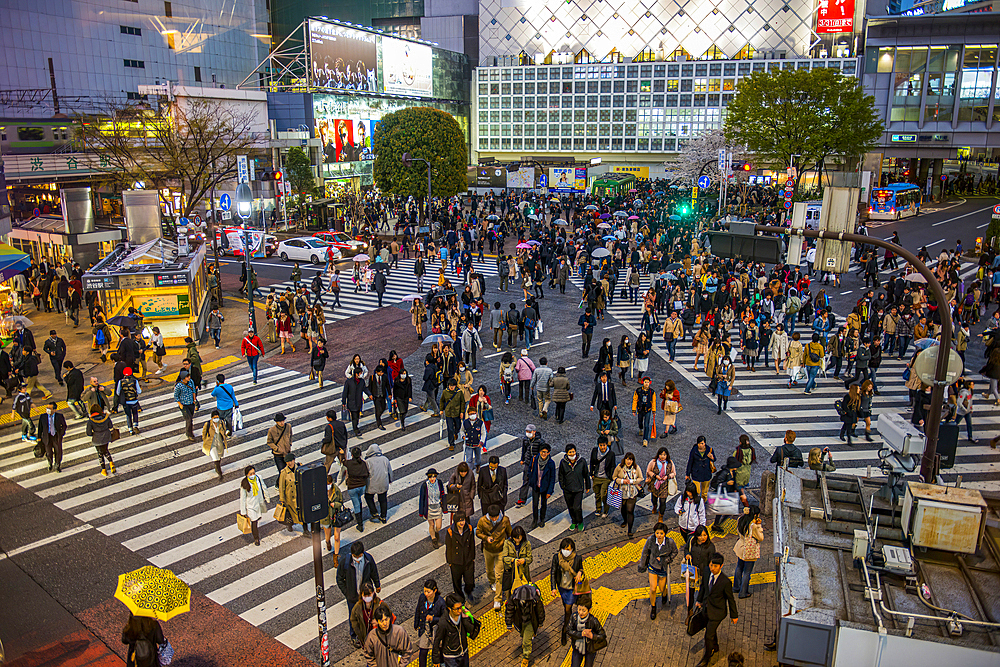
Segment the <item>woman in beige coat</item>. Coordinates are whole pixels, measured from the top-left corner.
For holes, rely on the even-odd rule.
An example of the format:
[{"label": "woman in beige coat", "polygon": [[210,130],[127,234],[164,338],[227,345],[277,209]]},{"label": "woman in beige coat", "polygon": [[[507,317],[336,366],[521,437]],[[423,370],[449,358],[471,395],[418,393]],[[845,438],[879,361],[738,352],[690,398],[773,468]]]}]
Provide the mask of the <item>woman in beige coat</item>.
[{"label": "woman in beige coat", "polygon": [[410,309],[411,317],[411,322],[414,327],[415,328],[418,340],[423,340],[422,330],[423,326],[423,321],[427,314],[427,310],[420,298],[415,298]]},{"label": "woman in beige coat", "polygon": [[222,421],[218,410],[213,410],[210,419],[203,425],[203,453],[213,461],[219,480],[223,481],[223,474],[221,468],[221,461],[228,446],[228,438],[226,434],[226,427]]},{"label": "woman in beige coat", "polygon": [[789,387],[797,385],[797,375],[802,365],[803,353],[803,347],[799,340],[801,335],[797,331],[792,335],[792,339],[788,346],[786,357],[785,367],[789,374]]},{"label": "woman in beige coat", "polygon": [[782,324],[778,324],[776,329],[772,334],[768,350],[775,363],[775,373],[780,375],[780,370],[787,361],[789,342],[788,336]]}]

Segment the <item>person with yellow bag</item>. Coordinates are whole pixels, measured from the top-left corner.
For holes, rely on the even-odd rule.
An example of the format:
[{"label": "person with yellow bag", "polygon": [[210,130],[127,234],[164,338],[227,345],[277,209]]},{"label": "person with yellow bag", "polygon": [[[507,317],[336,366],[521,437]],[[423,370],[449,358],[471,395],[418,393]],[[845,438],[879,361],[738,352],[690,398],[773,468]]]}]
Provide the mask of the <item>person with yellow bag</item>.
[{"label": "person with yellow bag", "polygon": [[545,622],[545,610],[538,587],[524,576],[524,571],[522,567],[514,567],[513,592],[505,607],[505,622],[508,630],[517,630],[522,639],[521,650],[522,656],[521,667],[528,667],[532,646],[533,637]]},{"label": "person with yellow bag", "polygon": [[268,491],[267,486],[263,478],[257,475],[254,466],[246,466],[240,486],[240,511],[237,517],[237,524],[243,534],[251,533],[254,539],[255,545],[260,546],[260,539],[258,529],[258,523],[260,519],[267,510]]}]

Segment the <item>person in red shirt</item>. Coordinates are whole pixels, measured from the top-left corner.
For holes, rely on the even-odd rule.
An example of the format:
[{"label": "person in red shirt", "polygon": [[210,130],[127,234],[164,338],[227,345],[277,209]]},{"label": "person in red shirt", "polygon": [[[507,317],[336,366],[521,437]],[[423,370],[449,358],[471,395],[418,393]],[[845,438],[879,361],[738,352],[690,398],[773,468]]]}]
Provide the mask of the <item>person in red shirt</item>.
[{"label": "person in red shirt", "polygon": [[257,385],[258,375],[258,360],[263,357],[263,345],[261,340],[254,331],[246,330],[241,345],[241,356],[246,357],[248,363],[253,375],[253,384]]}]

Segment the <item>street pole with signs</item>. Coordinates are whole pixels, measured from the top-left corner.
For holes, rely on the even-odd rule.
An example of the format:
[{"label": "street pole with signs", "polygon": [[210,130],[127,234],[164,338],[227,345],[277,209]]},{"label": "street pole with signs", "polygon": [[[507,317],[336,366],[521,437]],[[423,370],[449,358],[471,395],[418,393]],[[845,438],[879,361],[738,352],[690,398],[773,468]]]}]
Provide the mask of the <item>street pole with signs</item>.
[{"label": "street pole with signs", "polygon": [[252,246],[249,232],[246,228],[246,224],[252,213],[252,192],[248,182],[239,182],[236,191],[236,201],[237,213],[240,218],[244,237],[243,250],[245,259],[247,280],[246,285],[248,300],[248,325],[251,332],[256,334],[257,330],[256,325],[253,282],[253,271],[251,263]]}]

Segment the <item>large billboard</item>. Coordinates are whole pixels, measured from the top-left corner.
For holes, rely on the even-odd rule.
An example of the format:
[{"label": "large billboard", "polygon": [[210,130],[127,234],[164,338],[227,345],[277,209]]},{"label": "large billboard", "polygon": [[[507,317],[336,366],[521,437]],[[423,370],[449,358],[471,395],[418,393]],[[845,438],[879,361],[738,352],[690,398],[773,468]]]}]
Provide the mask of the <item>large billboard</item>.
[{"label": "large billboard", "polygon": [[372,136],[379,121],[370,119],[327,118],[316,118],[316,135],[320,138],[324,156],[323,161],[327,163],[338,162],[349,162],[373,159],[372,148]]},{"label": "large billboard", "polygon": [[479,166],[477,169],[475,186],[482,188],[497,188],[502,189],[507,187],[507,174],[506,167],[493,167]]},{"label": "large billboard", "polygon": [[377,92],[377,54],[375,34],[349,28],[339,25],[310,19],[309,23],[310,53],[313,81],[315,86],[337,89]]},{"label": "large billboard", "polygon": [[430,46],[385,36],[381,37],[383,88],[386,94],[421,96],[431,96],[433,92],[432,71],[432,50]]},{"label": "large billboard", "polygon": [[853,18],[855,10],[855,0],[819,0],[817,16],[816,33],[823,34],[853,32]]},{"label": "large billboard", "polygon": [[535,169],[532,165],[528,167],[522,167],[516,171],[507,173],[507,181],[506,186],[509,188],[519,188],[530,189],[535,187]]},{"label": "large billboard", "polygon": [[587,168],[557,167],[559,168],[550,168],[549,181],[548,188],[557,192],[582,192],[586,190],[587,186]]}]

